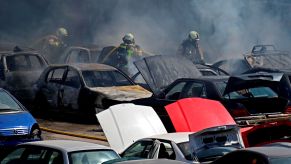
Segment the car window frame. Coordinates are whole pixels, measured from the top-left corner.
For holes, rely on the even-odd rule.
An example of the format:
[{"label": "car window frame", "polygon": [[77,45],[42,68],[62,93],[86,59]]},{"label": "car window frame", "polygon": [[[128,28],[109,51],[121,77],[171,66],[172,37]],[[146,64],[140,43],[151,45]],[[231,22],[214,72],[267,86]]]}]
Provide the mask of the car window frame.
[{"label": "car window frame", "polygon": [[[45,81],[48,85],[50,83],[59,84],[63,84],[64,82],[64,80],[66,76],[68,70],[68,66],[63,66],[59,67],[53,67],[48,70],[45,77]],[[61,80],[57,82],[54,82],[50,81],[51,77],[49,79],[50,72],[53,71],[57,70],[58,69],[65,69],[62,76]],[[54,72],[53,74],[50,76],[53,76]]]}]

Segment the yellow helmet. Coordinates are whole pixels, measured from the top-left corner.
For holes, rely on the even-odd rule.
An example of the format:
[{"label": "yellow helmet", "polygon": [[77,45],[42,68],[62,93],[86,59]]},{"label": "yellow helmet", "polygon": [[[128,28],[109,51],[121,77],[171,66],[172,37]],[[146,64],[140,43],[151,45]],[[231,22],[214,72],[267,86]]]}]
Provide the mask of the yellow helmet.
[{"label": "yellow helmet", "polygon": [[68,36],[68,33],[66,29],[62,27],[60,29],[59,27],[56,33],[58,36],[66,36],[64,37]]},{"label": "yellow helmet", "polygon": [[189,34],[189,39],[194,40],[199,40],[199,36],[198,32],[194,31],[190,31]]}]

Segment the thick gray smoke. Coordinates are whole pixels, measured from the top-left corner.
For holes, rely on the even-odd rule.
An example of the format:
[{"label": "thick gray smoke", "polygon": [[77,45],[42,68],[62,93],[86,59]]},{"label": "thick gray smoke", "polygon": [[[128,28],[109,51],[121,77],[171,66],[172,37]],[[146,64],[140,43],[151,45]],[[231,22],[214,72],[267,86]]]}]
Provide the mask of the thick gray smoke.
[{"label": "thick gray smoke", "polygon": [[3,41],[28,43],[32,42],[38,38],[53,33],[58,27],[62,26],[68,29],[70,33],[70,39],[72,44],[86,44],[91,43],[103,46],[120,44],[122,36],[128,32],[132,32],[136,38],[136,43],[140,45],[144,50],[157,54],[175,54],[179,44],[187,37],[187,33],[191,30],[197,30],[200,34],[200,40],[201,46],[206,54],[206,59],[211,62],[220,59],[228,57],[236,57],[245,52],[251,49],[254,44],[275,44],[279,49],[286,50],[290,50],[289,45],[291,39],[289,33],[291,32],[290,21],[291,15],[289,14],[291,2],[284,0],[279,0],[275,1],[269,0],[148,0],[144,1],[130,0],[84,0],[80,1],[74,0],[6,0],[0,1],[0,18],[1,22],[0,31],[0,39]]}]

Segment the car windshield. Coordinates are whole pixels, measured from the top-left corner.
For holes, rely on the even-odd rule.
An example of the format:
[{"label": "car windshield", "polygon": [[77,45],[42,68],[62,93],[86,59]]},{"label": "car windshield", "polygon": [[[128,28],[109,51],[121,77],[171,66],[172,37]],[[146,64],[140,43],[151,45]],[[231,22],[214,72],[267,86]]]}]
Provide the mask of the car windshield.
[{"label": "car windshield", "polygon": [[21,111],[22,109],[20,107],[11,96],[4,91],[2,91],[4,90],[0,91],[0,112],[15,111]]},{"label": "car windshield", "polygon": [[126,77],[119,72],[117,71],[95,71],[87,70],[82,72],[86,85],[89,87],[103,87],[120,86],[124,86],[133,85],[133,83],[129,81]]},{"label": "car windshield", "polygon": [[[229,99],[237,99],[254,98],[269,98],[278,97],[278,94],[270,88],[268,87],[263,87],[263,86],[261,87],[247,88],[236,91],[230,92],[230,93],[223,96],[224,98]],[[227,84],[223,82],[217,82],[216,85],[221,95],[223,95],[224,92]]]},{"label": "car windshield", "polygon": [[75,164],[88,163],[100,164],[107,161],[120,158],[120,156],[115,152],[111,150],[92,150],[88,151],[83,151],[73,152],[69,154],[69,159],[71,164]]}]

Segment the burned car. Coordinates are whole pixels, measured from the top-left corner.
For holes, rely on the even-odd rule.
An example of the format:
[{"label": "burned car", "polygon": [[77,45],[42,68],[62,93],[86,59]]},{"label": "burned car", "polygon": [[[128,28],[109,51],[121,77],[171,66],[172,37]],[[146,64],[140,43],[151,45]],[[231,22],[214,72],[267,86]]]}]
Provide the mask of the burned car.
[{"label": "burned car", "polygon": [[241,58],[236,58],[224,60],[219,61],[211,65],[213,66],[213,67],[222,69],[223,70],[231,75],[236,75],[253,70],[258,68],[265,69],[271,69],[283,72],[290,72],[291,70],[291,56],[289,52],[277,50],[274,45],[255,45],[250,53],[243,54]]},{"label": "burned car", "polygon": [[95,113],[103,110],[113,104],[117,103],[130,101],[134,99],[149,97],[152,96],[150,92],[135,84],[124,74],[117,69],[108,65],[98,64],[86,64],[59,65],[52,65],[45,69],[39,79],[36,85],[37,92],[35,100],[35,109],[38,111],[53,109],[60,112],[84,114],[85,115],[95,115]]},{"label": "burned car", "polygon": [[43,56],[42,56],[36,52],[32,51],[21,51],[21,50],[17,52],[9,51],[4,52],[0,52],[0,87],[4,88],[14,95],[21,102],[26,105],[31,103],[33,100],[35,95],[32,86],[37,80],[42,72],[48,65],[46,61]]},{"label": "burned car", "polygon": [[89,46],[84,47],[80,46],[70,46],[72,47],[68,47],[62,55],[61,54],[60,60],[58,63],[62,64],[63,63],[94,63],[97,59],[100,53],[100,48],[96,46],[88,47]]},{"label": "burned car", "polygon": [[[157,115],[151,107],[131,104],[119,104],[110,107],[109,109],[97,114],[97,117],[108,140],[111,147],[121,153],[121,157],[132,158],[146,158],[153,159],[164,158],[182,161],[189,163],[208,162],[220,157],[229,152],[244,147],[242,141],[239,130],[232,118],[221,104],[221,108],[214,108],[218,109],[212,112],[206,111],[196,111],[200,109],[191,108],[193,113],[198,112],[202,115],[194,115],[191,124],[195,132],[171,133],[167,133],[166,129]],[[180,122],[172,122],[177,126],[188,121],[186,117],[180,117]],[[199,119],[201,116],[209,119],[211,123]],[[213,100],[207,100],[209,106],[213,105]],[[190,110],[184,114],[188,115],[191,111]],[[217,112],[222,113],[217,116]],[[131,115],[131,119],[127,118]],[[213,121],[210,119],[216,119]]]}]

